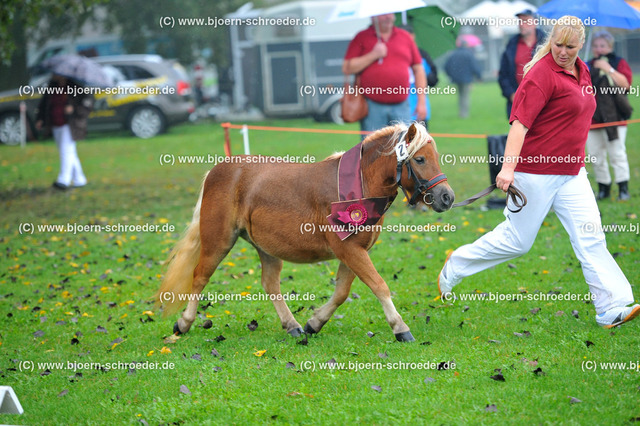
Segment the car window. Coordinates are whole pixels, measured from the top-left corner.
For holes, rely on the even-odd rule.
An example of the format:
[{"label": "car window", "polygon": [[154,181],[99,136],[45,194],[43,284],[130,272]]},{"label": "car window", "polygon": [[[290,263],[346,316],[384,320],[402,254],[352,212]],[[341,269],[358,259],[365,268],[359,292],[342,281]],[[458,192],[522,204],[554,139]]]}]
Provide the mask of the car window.
[{"label": "car window", "polygon": [[140,80],[154,78],[154,75],[145,69],[141,67],[133,65],[128,65],[116,64],[112,65],[119,70],[128,80]]}]

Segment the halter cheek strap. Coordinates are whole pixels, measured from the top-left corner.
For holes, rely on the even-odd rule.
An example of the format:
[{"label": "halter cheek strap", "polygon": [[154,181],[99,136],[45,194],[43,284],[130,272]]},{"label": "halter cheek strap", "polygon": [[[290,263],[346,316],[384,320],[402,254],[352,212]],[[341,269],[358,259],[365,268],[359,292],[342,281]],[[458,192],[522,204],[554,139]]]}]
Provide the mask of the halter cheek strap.
[{"label": "halter cheek strap", "polygon": [[[433,196],[429,191],[434,187],[448,179],[444,173],[440,173],[428,180],[419,178],[411,166],[408,155],[406,156],[399,154],[404,150],[396,148],[396,153],[398,159],[396,173],[396,183],[403,191],[411,206],[417,204],[419,196],[423,196],[423,201],[427,204],[433,204],[433,198],[428,203],[427,196]],[[402,169],[403,165],[406,167],[409,179],[413,180],[415,187],[413,193],[410,198],[401,182]],[[406,150],[406,146],[403,140],[397,145],[404,145],[404,149]]]}]

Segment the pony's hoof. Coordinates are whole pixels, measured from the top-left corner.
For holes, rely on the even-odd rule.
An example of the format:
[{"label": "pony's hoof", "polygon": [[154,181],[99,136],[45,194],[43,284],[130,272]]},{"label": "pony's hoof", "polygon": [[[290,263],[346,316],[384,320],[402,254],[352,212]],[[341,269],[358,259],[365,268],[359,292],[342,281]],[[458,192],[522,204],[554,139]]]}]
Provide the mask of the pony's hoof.
[{"label": "pony's hoof", "polygon": [[182,335],[183,334],[180,330],[178,323],[179,322],[175,322],[173,328],[173,333],[178,335]]},{"label": "pony's hoof", "polygon": [[397,341],[400,342],[411,342],[415,341],[415,339],[412,335],[410,331],[406,331],[408,332],[396,333],[395,336]]},{"label": "pony's hoof", "polygon": [[310,326],[308,322],[305,325],[304,329],[304,333],[309,334],[317,334],[318,332]]},{"label": "pony's hoof", "polygon": [[288,333],[289,335],[295,338],[300,337],[303,333],[303,329],[300,327],[288,331]]}]

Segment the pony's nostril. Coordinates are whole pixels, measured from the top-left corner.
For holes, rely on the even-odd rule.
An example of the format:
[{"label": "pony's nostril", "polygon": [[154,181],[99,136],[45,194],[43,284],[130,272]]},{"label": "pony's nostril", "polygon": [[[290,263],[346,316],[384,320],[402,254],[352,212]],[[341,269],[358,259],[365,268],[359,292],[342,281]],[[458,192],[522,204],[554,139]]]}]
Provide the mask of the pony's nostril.
[{"label": "pony's nostril", "polygon": [[444,204],[448,206],[450,203],[451,205],[451,199],[450,195],[446,192],[442,194],[441,199],[443,203]]}]

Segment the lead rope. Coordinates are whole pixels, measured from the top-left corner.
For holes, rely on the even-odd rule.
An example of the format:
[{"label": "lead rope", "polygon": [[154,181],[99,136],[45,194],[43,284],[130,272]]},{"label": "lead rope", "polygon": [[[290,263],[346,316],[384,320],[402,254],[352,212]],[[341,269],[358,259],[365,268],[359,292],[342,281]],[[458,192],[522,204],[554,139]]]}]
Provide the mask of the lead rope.
[{"label": "lead rope", "polygon": [[[511,208],[507,207],[511,213],[515,213],[520,212],[524,207],[527,203],[527,199],[525,195],[518,189],[514,186],[510,185],[507,192],[507,197],[510,198],[513,204],[517,208],[512,210]],[[495,183],[485,189],[463,201],[454,204],[452,208],[465,206],[471,204],[479,199],[488,195],[492,192],[497,188]]]}]

